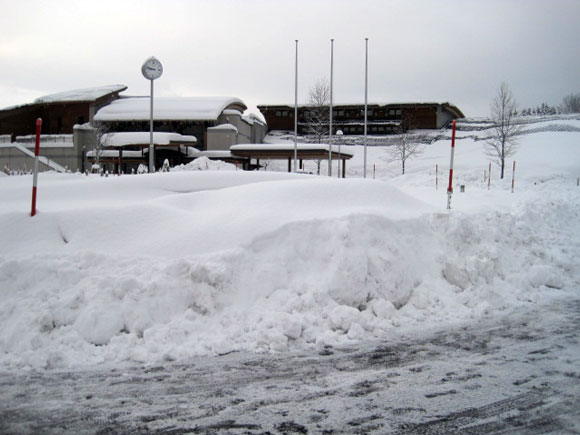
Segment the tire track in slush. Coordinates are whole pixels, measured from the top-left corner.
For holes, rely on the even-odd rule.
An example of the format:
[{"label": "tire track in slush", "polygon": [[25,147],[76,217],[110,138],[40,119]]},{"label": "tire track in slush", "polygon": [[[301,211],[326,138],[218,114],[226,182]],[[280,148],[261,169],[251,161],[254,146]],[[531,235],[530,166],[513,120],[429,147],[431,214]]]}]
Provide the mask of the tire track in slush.
[{"label": "tire track in slush", "polygon": [[325,347],[318,350],[281,354],[233,354],[164,365],[56,372],[0,373],[0,434],[145,434],[224,433],[231,434],[358,433],[436,434],[453,433],[485,434],[530,433],[573,433],[578,431],[580,387],[578,330],[580,326],[580,301],[566,301],[506,316],[409,337],[400,336],[386,341],[342,348]]}]

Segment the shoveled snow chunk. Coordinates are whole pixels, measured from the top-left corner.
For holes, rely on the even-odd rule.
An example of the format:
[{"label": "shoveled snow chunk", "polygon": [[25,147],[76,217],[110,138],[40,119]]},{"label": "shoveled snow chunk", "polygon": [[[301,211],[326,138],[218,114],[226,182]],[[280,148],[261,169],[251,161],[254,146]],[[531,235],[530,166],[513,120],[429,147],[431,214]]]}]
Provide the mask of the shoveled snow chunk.
[{"label": "shoveled snow chunk", "polygon": [[528,280],[531,286],[535,288],[538,288],[543,285],[550,288],[561,289],[565,286],[562,279],[560,273],[557,268],[549,265],[534,265],[529,269],[528,274]]},{"label": "shoveled snow chunk", "polygon": [[331,327],[335,330],[339,329],[345,332],[348,332],[351,326],[351,324],[362,321],[361,315],[360,311],[355,308],[345,305],[341,305],[332,310],[330,314],[330,319]]},{"label": "shoveled snow chunk", "polygon": [[117,308],[110,306],[89,305],[79,316],[75,322],[74,326],[77,331],[84,339],[93,344],[100,345],[107,344],[111,338],[118,334],[124,327],[124,322],[121,312]]}]

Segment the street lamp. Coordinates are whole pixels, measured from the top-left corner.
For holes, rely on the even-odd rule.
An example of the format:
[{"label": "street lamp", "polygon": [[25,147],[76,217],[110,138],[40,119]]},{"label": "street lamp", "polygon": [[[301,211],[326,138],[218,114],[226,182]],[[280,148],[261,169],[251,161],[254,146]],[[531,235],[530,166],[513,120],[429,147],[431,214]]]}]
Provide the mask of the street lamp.
[{"label": "street lamp", "polygon": [[141,68],[143,76],[150,81],[151,85],[150,98],[150,132],[149,155],[149,172],[151,173],[155,171],[155,163],[153,139],[153,110],[154,80],[160,77],[163,72],[163,67],[160,61],[154,57],[146,59]]}]

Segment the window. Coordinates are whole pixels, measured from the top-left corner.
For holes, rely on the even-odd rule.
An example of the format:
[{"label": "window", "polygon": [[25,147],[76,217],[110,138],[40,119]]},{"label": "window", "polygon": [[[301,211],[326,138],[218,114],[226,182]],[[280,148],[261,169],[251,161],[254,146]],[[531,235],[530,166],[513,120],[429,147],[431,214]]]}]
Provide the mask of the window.
[{"label": "window", "polygon": [[396,115],[399,115],[400,117],[401,113],[401,109],[397,109],[396,111]]},{"label": "window", "polygon": [[338,116],[343,117],[344,115],[344,110],[339,110],[338,112]]},{"label": "window", "polygon": [[277,117],[281,117],[282,115],[282,111],[279,111],[279,110],[275,112],[275,116]]},{"label": "window", "polygon": [[389,111],[389,115],[392,116],[396,115],[395,114],[395,110],[394,109],[390,109]]}]

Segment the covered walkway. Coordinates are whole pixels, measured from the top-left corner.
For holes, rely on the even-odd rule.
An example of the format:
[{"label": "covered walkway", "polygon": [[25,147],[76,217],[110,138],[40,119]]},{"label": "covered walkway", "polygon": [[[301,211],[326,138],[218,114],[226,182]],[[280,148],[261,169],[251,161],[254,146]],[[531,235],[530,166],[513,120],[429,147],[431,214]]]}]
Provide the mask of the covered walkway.
[{"label": "covered walkway", "polygon": [[[293,143],[286,143],[282,144],[250,144],[234,145],[229,148],[233,155],[250,159],[256,159],[259,166],[259,159],[288,160],[288,172],[292,172],[292,164],[295,154],[295,148]],[[297,160],[299,161],[299,169],[303,168],[303,160],[342,160],[342,177],[345,178],[346,166],[346,160],[350,160],[353,156],[353,153],[344,150],[342,146],[339,153],[339,146],[324,144],[297,144],[296,149]]]}]

